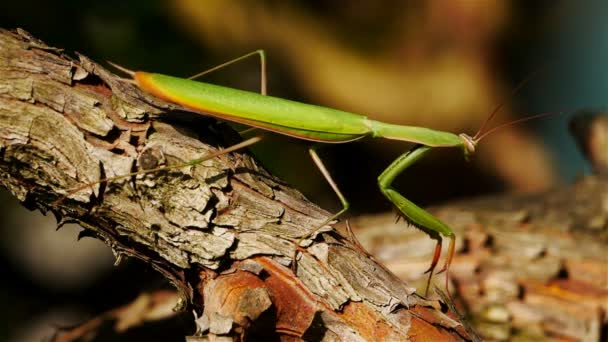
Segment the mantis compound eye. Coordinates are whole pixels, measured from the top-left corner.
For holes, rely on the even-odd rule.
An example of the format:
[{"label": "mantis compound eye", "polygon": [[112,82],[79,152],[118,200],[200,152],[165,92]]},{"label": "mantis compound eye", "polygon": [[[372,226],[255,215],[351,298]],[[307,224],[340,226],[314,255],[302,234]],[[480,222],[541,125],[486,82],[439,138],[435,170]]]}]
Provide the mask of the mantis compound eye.
[{"label": "mantis compound eye", "polygon": [[458,135],[463,141],[463,147],[465,154],[466,157],[475,153],[477,141],[473,138],[466,134],[462,133]]}]

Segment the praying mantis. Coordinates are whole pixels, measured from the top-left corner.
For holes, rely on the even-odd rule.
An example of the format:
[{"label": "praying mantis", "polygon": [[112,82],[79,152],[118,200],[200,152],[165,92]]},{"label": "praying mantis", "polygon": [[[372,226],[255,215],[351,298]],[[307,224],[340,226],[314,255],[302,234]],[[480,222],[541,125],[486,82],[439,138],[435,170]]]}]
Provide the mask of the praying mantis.
[{"label": "praying mantis", "polygon": [[[377,177],[378,189],[397,209],[399,215],[437,242],[429,269],[424,273],[429,273],[425,293],[427,293],[433,274],[441,255],[443,238],[450,239],[447,254],[443,267],[437,273],[446,272],[446,290],[448,285],[449,270],[455,251],[455,234],[450,227],[400,194],[392,185],[396,177],[435,148],[460,148],[467,159],[473,154],[479,141],[492,132],[508,124],[500,125],[484,132],[485,128],[501,107],[497,107],[488,117],[475,135],[457,134],[420,127],[393,124],[372,120],[366,116],[330,108],[297,102],[267,95],[266,76],[266,56],[264,50],[257,50],[185,79],[161,74],[130,70],[111,63],[115,67],[129,75],[131,79],[123,80],[133,83],[143,91],[197,113],[250,126],[256,129],[272,132],[318,143],[338,144],[351,142],[368,137],[409,142],[416,145],[396,159]],[[231,64],[256,55],[260,56],[261,88],[260,93],[246,91],[195,81],[193,79]],[[108,182],[144,173],[196,165],[214,157],[253,145],[263,139],[263,135],[257,135],[239,143],[201,158],[177,165],[164,166],[108,178],[73,189],[72,193],[102,182]],[[349,204],[316,151],[318,145],[314,145],[308,150],[312,159],[341,202],[342,208],[297,242],[298,247],[305,239],[315,236],[325,226],[338,218],[349,209]],[[509,124],[545,115],[541,114],[514,121]]]}]

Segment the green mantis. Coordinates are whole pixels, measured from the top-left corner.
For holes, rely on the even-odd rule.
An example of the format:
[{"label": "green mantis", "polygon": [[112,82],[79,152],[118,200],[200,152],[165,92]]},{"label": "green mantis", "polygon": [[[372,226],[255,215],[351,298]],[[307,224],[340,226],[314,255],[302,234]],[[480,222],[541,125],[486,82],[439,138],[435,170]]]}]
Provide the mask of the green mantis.
[{"label": "green mantis", "polygon": [[[455,235],[450,227],[400,194],[392,185],[395,178],[435,148],[455,147],[461,149],[466,158],[475,152],[476,145],[486,135],[500,126],[482,134],[483,129],[499,108],[488,118],[476,135],[472,137],[463,133],[458,135],[422,127],[398,125],[372,120],[363,115],[287,100],[266,95],[265,56],[264,51],[258,50],[186,79],[148,72],[136,72],[114,65],[119,69],[130,75],[134,84],[144,91],[163,99],[180,105],[194,112],[250,126],[260,130],[269,131],[317,143],[347,143],[367,137],[404,141],[414,143],[414,147],[394,160],[377,179],[379,190],[397,209],[399,213],[407,222],[423,231],[436,241],[433,259],[428,270],[427,292],[434,271],[440,258],[443,238],[450,239],[446,260],[439,273],[446,271],[446,287],[448,282],[448,273],[455,249]],[[261,64],[261,94],[196,81],[192,79],[253,55],[259,55]],[[312,159],[334,191],[342,204],[342,209],[330,217],[320,226],[308,234],[305,238],[314,236],[325,226],[336,219],[349,209],[349,204],[332,178],[313,146],[309,150]],[[184,164],[163,167],[100,180],[106,182],[143,173],[198,164],[213,157],[252,145],[263,139],[258,135],[221,151]],[[87,184],[76,191],[91,185]]]}]

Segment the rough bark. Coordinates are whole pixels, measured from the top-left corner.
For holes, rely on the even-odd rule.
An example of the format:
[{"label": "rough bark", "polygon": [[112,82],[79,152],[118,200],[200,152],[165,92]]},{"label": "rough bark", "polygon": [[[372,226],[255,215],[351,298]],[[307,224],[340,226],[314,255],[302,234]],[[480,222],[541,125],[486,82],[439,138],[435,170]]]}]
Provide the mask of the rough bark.
[{"label": "rough bark", "polygon": [[266,172],[251,156],[244,152],[222,155],[195,167],[147,174],[93,186],[74,193],[70,190],[102,178],[197,158],[238,141],[239,137],[227,127],[141,92],[133,85],[123,81],[82,54],[74,59],[19,30],[15,32],[0,30],[0,185],[5,187],[28,207],[55,214],[61,224],[73,220],[85,228],[85,232],[106,242],[118,257],[125,255],[144,260],[171,280],[179,290],[183,307],[194,308],[201,316],[197,321],[201,334],[234,338],[272,336],[287,340],[404,340],[464,340],[471,339],[454,312],[445,312],[439,302],[426,300],[329,226],[323,233],[300,245],[296,276],[290,267],[297,241],[324,221],[329,214],[308,201],[298,192]]},{"label": "rough bark", "polygon": [[[488,340],[531,341],[550,340],[605,341],[608,331],[608,218],[608,178],[590,176],[581,179],[574,184],[536,195],[505,195],[453,203],[434,209],[435,214],[453,227],[457,235],[457,253],[452,266],[451,278],[454,282],[454,293],[458,294],[457,301],[472,318],[473,324],[479,334]],[[414,281],[424,268],[424,261],[430,257],[420,251],[431,251],[431,246],[424,247],[429,239],[413,230],[406,230],[395,224],[391,214],[358,218],[353,221],[359,240],[390,269],[402,278]],[[407,246],[422,246],[416,250]]]}]

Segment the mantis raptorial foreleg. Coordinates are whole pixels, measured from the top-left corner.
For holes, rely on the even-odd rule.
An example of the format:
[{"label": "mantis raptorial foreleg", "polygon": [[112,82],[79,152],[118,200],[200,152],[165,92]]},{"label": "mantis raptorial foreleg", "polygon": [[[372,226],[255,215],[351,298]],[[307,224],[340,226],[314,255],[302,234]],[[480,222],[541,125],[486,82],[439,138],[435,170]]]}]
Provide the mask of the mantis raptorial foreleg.
[{"label": "mantis raptorial foreleg", "polygon": [[[419,145],[411,150],[403,154],[390,164],[387,168],[378,178],[378,184],[381,191],[396,207],[405,220],[416,227],[420,229],[437,241],[436,247],[431,265],[425,273],[429,273],[425,293],[428,293],[430,282],[441,253],[442,240],[442,236],[450,238],[450,243],[446,260],[444,266],[439,273],[449,270],[454,252],[455,240],[455,235],[452,229],[429,213],[408,200],[394,189],[391,185],[395,178],[407,168],[416,162],[430,151],[431,147]],[[446,272],[446,291],[448,288],[448,275]]]}]

